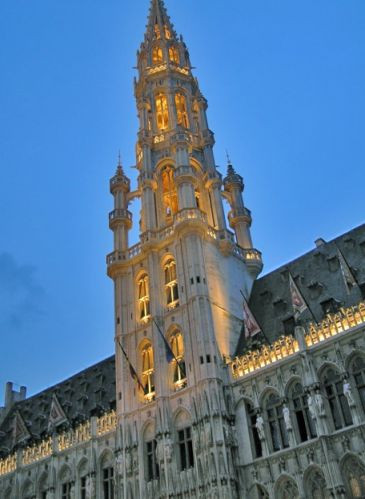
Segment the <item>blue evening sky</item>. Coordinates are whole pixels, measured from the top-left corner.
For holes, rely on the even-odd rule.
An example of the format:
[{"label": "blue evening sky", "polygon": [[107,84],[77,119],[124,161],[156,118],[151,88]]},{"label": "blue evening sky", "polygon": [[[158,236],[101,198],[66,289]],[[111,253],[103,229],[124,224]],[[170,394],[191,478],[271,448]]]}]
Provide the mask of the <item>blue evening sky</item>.
[{"label": "blue evening sky", "polygon": [[[113,284],[105,275],[105,255],[112,250],[112,235],[108,228],[107,215],[113,204],[107,187],[120,149],[124,166],[135,185],[134,152],[137,124],[132,82],[136,52],[145,29],[149,0],[0,0],[0,326],[0,391],[7,380],[27,385],[30,395],[67,377],[113,353]],[[215,161],[225,172],[225,148],[229,150],[233,163],[246,180],[245,201],[254,216],[252,231],[255,246],[263,252],[266,272],[310,250],[316,237],[332,238],[364,222],[365,0],[167,0],[167,7],[178,32],[184,34],[201,88],[209,103],[208,115],[211,129],[216,133]]]}]

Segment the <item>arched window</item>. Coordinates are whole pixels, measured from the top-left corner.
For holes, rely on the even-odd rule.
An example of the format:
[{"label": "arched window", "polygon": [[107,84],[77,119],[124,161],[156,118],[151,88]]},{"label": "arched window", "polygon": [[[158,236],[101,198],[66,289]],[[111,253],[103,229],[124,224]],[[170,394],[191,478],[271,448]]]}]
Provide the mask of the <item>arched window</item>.
[{"label": "arched window", "polygon": [[189,126],[188,114],[187,112],[186,99],[184,95],[180,93],[176,93],[178,94],[175,94],[175,103],[177,115],[177,123],[182,126],[186,128],[190,127]]},{"label": "arched window", "polygon": [[34,497],[33,489],[34,490],[33,484],[29,481],[23,488],[22,497],[22,499],[33,499],[31,498]]},{"label": "arched window", "polygon": [[149,280],[147,274],[143,274],[138,281],[138,292],[139,314],[139,319],[146,322],[150,316],[150,308],[149,285]]},{"label": "arched window", "polygon": [[40,499],[47,499],[47,493],[48,487],[47,482],[48,478],[47,475],[43,475],[40,480],[39,485],[39,495]]},{"label": "arched window", "polygon": [[361,403],[365,412],[365,362],[364,358],[359,356],[354,359],[351,364],[351,373],[354,379]]},{"label": "arched window", "polygon": [[156,96],[155,100],[156,106],[156,112],[157,128],[160,130],[165,130],[168,128],[169,124],[169,120],[168,105],[166,95],[165,95],[161,93]]},{"label": "arched window", "polygon": [[351,499],[361,499],[365,498],[365,467],[360,460],[354,457],[350,457],[346,459],[342,469],[343,475],[347,490],[347,495],[345,496]]},{"label": "arched window", "polygon": [[164,31],[165,37],[167,40],[171,39],[171,33],[167,25],[164,25]]},{"label": "arched window", "polygon": [[162,190],[164,210],[165,217],[167,222],[172,222],[172,217],[178,210],[178,204],[177,191],[174,179],[174,170],[168,166],[163,169],[161,174],[162,184]]},{"label": "arched window", "polygon": [[169,47],[169,57],[170,61],[178,65],[179,65],[180,61],[180,58],[178,49],[175,47]]},{"label": "arched window", "polygon": [[71,499],[73,485],[71,479],[71,470],[67,467],[66,467],[61,471],[60,478],[60,498],[63,499]]},{"label": "arched window", "polygon": [[322,473],[318,470],[312,470],[309,474],[306,480],[305,485],[305,489],[309,497],[313,499],[329,499],[329,494],[327,490],[327,487],[325,479]]},{"label": "arched window", "polygon": [[114,470],[113,463],[111,457],[107,457],[109,458],[104,459],[102,464],[101,477],[102,499],[114,499]]},{"label": "arched window", "polygon": [[155,436],[155,430],[153,425],[149,424],[145,430],[143,436],[145,452],[145,473],[146,481],[149,482],[153,480],[158,479],[160,474],[159,465],[157,459],[156,451],[157,447],[157,442]]},{"label": "arched window", "polygon": [[152,51],[152,62],[154,65],[159,64],[163,62],[163,51],[161,47],[154,47]]},{"label": "arched window", "polygon": [[178,329],[170,336],[170,346],[175,358],[172,360],[173,364],[173,380],[174,384],[177,389],[183,388],[186,384],[186,369],[184,357],[185,353],[184,348],[183,335]]},{"label": "arched window", "polygon": [[303,442],[316,437],[317,435],[315,425],[308,408],[307,397],[302,386],[299,382],[294,385],[292,389],[290,398],[292,402],[293,410],[295,417],[296,429],[301,442]]},{"label": "arched window", "polygon": [[171,258],[165,263],[164,268],[165,289],[166,299],[167,306],[170,308],[174,308],[178,305],[179,301],[178,288],[176,270],[176,262]]},{"label": "arched window", "polygon": [[161,33],[160,28],[157,22],[156,23],[154,27],[155,37],[156,39],[160,39],[161,37]]},{"label": "arched window", "polygon": [[269,499],[269,495],[267,491],[261,486],[260,485],[256,485],[254,488],[254,494],[252,497],[251,495],[248,497],[252,498],[251,497],[259,499]]},{"label": "arched window", "polygon": [[276,495],[276,499],[298,499],[300,498],[298,489],[296,483],[292,480],[288,478],[281,480],[281,481],[277,489]]},{"label": "arched window", "polygon": [[285,448],[289,446],[287,433],[284,420],[282,407],[282,403],[280,399],[277,394],[271,393],[268,398],[266,402],[266,408],[267,420],[270,432],[271,438],[272,450],[275,451]]},{"label": "arched window", "polygon": [[149,342],[142,350],[142,383],[144,388],[145,396],[148,400],[152,400],[155,394],[154,373],[154,363],[153,350],[152,346]]},{"label": "arched window", "polygon": [[251,446],[253,450],[253,457],[257,458],[262,456],[262,448],[261,443],[256,425],[257,415],[252,405],[253,404],[246,403],[247,420],[250,432],[251,442]]},{"label": "arched window", "polygon": [[332,368],[328,368],[323,377],[323,381],[334,424],[336,430],[352,424],[352,419],[347,400],[343,392],[343,382],[338,372],[337,372]]}]

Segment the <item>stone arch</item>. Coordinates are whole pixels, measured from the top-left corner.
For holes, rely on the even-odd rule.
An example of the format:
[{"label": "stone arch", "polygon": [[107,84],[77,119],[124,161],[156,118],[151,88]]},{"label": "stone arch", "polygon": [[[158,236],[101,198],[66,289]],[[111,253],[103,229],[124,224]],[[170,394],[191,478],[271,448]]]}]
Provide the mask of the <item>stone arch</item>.
[{"label": "stone arch", "polygon": [[303,475],[303,481],[304,489],[307,495],[313,499],[330,499],[330,494],[327,488],[327,483],[324,474],[319,466],[315,465],[310,465],[305,471]]},{"label": "stone arch", "polygon": [[102,470],[103,467],[110,466],[114,466],[114,457],[112,451],[109,449],[104,449],[100,454],[98,461],[99,461],[99,466]]},{"label": "stone arch", "polygon": [[320,366],[317,371],[317,375],[319,380],[321,381],[325,372],[329,369],[333,369],[341,373],[341,369],[340,369],[339,365],[334,362],[330,361],[324,361]]},{"label": "stone arch", "polygon": [[248,499],[269,499],[269,494],[266,488],[258,482],[255,482],[257,483],[253,484],[248,493]]},{"label": "stone arch", "polygon": [[351,368],[351,365],[355,359],[359,357],[365,360],[365,350],[359,348],[355,348],[357,349],[352,350],[350,354],[345,358],[345,363],[344,361],[346,371],[349,372]]},{"label": "stone arch", "polygon": [[274,495],[275,499],[300,499],[299,490],[297,484],[293,477],[287,474],[285,474],[280,476],[275,485],[274,490]]},{"label": "stone arch", "polygon": [[155,424],[153,420],[149,419],[142,425],[140,433],[142,437],[142,441],[151,440],[156,437],[155,436]]},{"label": "stone arch", "polygon": [[87,474],[89,470],[89,464],[88,460],[84,455],[78,462],[76,467],[78,476],[83,476]]},{"label": "stone arch", "polygon": [[72,476],[72,472],[70,466],[65,463],[61,466],[61,467],[58,474],[58,481],[61,482],[69,480],[71,480]]},{"label": "stone arch", "polygon": [[362,499],[365,495],[365,465],[359,457],[352,453],[348,453],[341,459],[340,466],[341,472],[346,489],[347,493],[346,497],[350,499]]},{"label": "stone arch", "polygon": [[174,425],[176,429],[179,429],[191,424],[191,420],[192,420],[190,412],[187,408],[183,407],[179,407],[175,412],[173,416]]},{"label": "stone arch", "polygon": [[175,170],[176,166],[174,159],[171,157],[164,157],[158,161],[155,167],[155,171],[154,176],[155,180],[157,181],[160,176],[163,169],[168,166]]},{"label": "stone arch", "polygon": [[34,495],[34,485],[32,481],[28,478],[27,477],[21,487],[21,499],[32,499],[32,498]]},{"label": "stone arch", "polygon": [[40,476],[38,480],[37,486],[37,490],[39,494],[47,490],[48,486],[48,473],[45,471],[43,471]]},{"label": "stone arch", "polygon": [[270,386],[268,386],[264,388],[264,389],[259,395],[258,400],[259,398],[259,406],[261,409],[264,405],[268,397],[273,393],[275,393],[280,399],[281,397],[281,395],[279,391],[276,387]]},{"label": "stone arch", "polygon": [[303,386],[303,379],[298,375],[293,375],[291,376],[290,376],[286,383],[284,387],[284,395],[287,399],[290,398],[290,392],[295,384],[298,382]]}]

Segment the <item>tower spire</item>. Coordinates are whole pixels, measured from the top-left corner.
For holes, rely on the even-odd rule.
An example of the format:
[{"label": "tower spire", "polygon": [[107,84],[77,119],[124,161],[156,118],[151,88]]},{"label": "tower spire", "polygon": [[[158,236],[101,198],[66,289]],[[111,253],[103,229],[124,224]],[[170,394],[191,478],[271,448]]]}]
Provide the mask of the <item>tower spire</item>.
[{"label": "tower spire", "polygon": [[165,5],[163,0],[151,0],[149,15],[146,34],[146,40],[151,41],[154,39],[164,39],[168,40],[172,38],[176,39],[177,37],[176,33],[168,15]]}]

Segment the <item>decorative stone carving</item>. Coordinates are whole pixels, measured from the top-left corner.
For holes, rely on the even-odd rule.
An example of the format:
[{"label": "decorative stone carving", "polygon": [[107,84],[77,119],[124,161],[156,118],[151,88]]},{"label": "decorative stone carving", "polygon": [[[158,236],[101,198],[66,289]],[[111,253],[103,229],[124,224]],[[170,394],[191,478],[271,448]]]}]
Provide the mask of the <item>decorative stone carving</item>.
[{"label": "decorative stone carving", "polygon": [[95,493],[95,488],[94,477],[93,477],[89,475],[86,479],[86,494],[88,499],[92,499],[94,497]]},{"label": "decorative stone carving", "polygon": [[124,464],[123,455],[122,453],[123,452],[119,453],[116,459],[116,470],[118,475],[123,476],[124,470]]},{"label": "decorative stone carving", "polygon": [[317,414],[315,406],[315,401],[311,394],[308,394],[307,402],[308,406],[309,412],[313,420],[316,421],[317,417]]},{"label": "decorative stone carving", "polygon": [[265,440],[264,421],[262,417],[261,414],[258,414],[256,420],[256,424],[255,424],[260,440]]},{"label": "decorative stone carving", "polygon": [[346,379],[344,379],[343,386],[343,392],[345,396],[350,407],[355,407],[356,405],[356,403],[353,395],[351,386],[348,380]]},{"label": "decorative stone carving", "polygon": [[292,430],[292,424],[290,415],[290,411],[286,404],[284,404],[283,407],[283,414],[286,430]]},{"label": "decorative stone carving", "polygon": [[325,416],[325,409],[323,397],[319,390],[317,388],[315,395],[315,401],[317,408],[319,416]]}]

